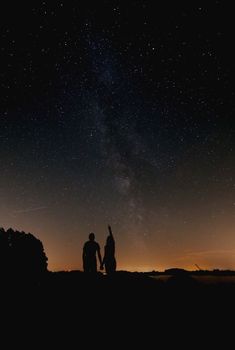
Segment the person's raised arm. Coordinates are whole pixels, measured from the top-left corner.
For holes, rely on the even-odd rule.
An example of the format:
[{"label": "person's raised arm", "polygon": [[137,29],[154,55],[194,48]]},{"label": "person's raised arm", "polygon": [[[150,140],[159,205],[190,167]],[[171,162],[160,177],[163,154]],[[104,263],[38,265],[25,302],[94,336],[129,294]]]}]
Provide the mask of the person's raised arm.
[{"label": "person's raised arm", "polygon": [[110,236],[113,238],[113,235],[112,230],[110,225],[108,225],[108,228]]}]

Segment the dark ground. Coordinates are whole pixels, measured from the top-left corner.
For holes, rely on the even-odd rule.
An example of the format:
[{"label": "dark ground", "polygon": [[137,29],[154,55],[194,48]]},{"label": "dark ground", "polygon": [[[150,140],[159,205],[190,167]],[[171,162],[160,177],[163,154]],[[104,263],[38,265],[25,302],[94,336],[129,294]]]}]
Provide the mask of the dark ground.
[{"label": "dark ground", "polygon": [[[33,349],[41,342],[48,346],[53,343],[53,348],[65,344],[65,349],[97,347],[122,348],[129,347],[126,342],[131,342],[131,348],[140,345],[147,349],[151,347],[163,349],[173,346],[179,348],[185,347],[189,349],[196,347],[202,348],[206,346],[205,342],[209,340],[211,349],[213,343],[218,344],[222,340],[224,350],[231,334],[230,330],[233,326],[234,312],[235,283],[203,284],[194,279],[188,274],[181,274],[173,276],[164,282],[139,273],[118,272],[113,276],[107,276],[100,274],[93,276],[88,276],[80,271],[68,272],[50,273],[39,283],[23,283],[20,279],[9,282],[2,290],[2,319],[5,320],[4,327],[9,328],[18,334],[18,340],[26,343],[33,337]],[[8,343],[16,339],[8,337]]]}]

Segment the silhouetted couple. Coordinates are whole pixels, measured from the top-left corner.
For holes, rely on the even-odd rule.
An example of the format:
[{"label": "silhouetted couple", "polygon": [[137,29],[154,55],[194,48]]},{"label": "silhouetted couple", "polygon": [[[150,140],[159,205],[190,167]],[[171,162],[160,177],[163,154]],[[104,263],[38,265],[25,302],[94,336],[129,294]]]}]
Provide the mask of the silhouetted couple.
[{"label": "silhouetted couple", "polygon": [[104,249],[104,254],[103,261],[101,256],[99,244],[95,240],[95,234],[90,232],[89,236],[89,240],[84,244],[83,251],[83,266],[84,272],[93,273],[97,272],[97,262],[96,255],[98,255],[100,266],[100,270],[103,270],[104,266],[107,274],[111,274],[116,271],[115,247],[115,243],[112,231],[110,226],[108,226],[109,234],[107,238],[106,243]]}]

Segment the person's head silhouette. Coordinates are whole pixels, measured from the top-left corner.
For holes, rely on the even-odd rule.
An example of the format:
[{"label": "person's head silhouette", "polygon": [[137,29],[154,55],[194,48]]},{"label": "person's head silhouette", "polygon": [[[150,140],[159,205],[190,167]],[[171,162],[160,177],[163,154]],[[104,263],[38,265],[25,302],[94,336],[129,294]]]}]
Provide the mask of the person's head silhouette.
[{"label": "person's head silhouette", "polygon": [[94,241],[95,239],[95,234],[94,233],[90,233],[89,235],[89,239],[90,241]]},{"label": "person's head silhouette", "polygon": [[113,241],[114,241],[112,236],[108,236],[106,240],[106,244],[109,245],[113,243]]}]

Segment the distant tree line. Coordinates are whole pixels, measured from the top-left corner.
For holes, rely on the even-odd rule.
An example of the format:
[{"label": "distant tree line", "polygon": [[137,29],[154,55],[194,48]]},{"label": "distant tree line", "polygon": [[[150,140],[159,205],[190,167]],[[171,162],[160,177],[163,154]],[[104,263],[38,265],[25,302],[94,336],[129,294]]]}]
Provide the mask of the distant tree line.
[{"label": "distant tree line", "polygon": [[45,253],[42,242],[30,233],[20,232],[16,230],[11,229],[5,230],[2,228],[0,228],[0,271],[1,277],[5,276],[10,277],[19,277],[36,278],[40,275],[44,274],[47,270],[47,258]]}]

